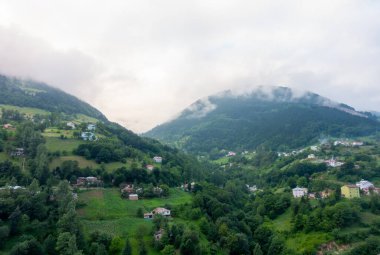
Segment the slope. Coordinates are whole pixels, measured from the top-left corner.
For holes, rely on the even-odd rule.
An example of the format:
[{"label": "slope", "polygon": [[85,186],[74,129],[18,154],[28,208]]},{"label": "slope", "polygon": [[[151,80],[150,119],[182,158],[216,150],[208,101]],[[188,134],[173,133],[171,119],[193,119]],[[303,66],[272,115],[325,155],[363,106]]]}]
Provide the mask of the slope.
[{"label": "slope", "polygon": [[241,150],[254,149],[261,145],[271,148],[281,147],[282,149],[293,148],[314,142],[322,136],[351,137],[367,135],[377,131],[379,124],[372,115],[358,112],[353,108],[343,104],[339,104],[313,93],[307,92],[297,96],[291,89],[282,87],[274,87],[269,91],[263,88],[244,94],[237,94],[227,91],[198,101],[186,109],[175,119],[154,128],[145,135],[193,152],[209,152],[214,149]]}]

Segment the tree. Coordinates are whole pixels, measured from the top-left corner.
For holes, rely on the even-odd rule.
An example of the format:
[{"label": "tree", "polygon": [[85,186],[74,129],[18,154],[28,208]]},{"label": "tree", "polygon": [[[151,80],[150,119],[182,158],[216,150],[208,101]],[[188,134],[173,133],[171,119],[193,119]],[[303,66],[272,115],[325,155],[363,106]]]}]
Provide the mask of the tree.
[{"label": "tree", "polygon": [[9,227],[7,226],[1,226],[0,229],[0,248],[2,247],[9,235]]},{"label": "tree", "polygon": [[267,255],[281,255],[283,253],[284,249],[284,241],[278,236],[274,236],[271,241],[268,251]]},{"label": "tree", "polygon": [[183,235],[181,244],[180,248],[181,252],[181,254],[186,255],[198,254],[200,253],[199,238],[198,234],[196,231],[192,230],[186,230]]},{"label": "tree", "polygon": [[49,235],[45,240],[43,244],[43,247],[46,254],[53,255],[57,254],[56,250],[55,249],[56,245],[56,241],[53,235]]},{"label": "tree", "polygon": [[263,253],[261,249],[260,244],[257,243],[255,246],[254,250],[253,251],[253,255],[263,255]]},{"label": "tree", "polygon": [[143,218],[144,217],[144,213],[142,208],[141,207],[137,209],[136,217],[137,216],[139,218]]},{"label": "tree", "polygon": [[176,253],[176,251],[173,245],[167,245],[161,250],[161,254],[164,255],[175,255]]},{"label": "tree", "polygon": [[56,249],[60,255],[69,255],[78,254],[79,251],[78,250],[76,243],[76,237],[68,232],[62,232],[58,237],[57,243],[56,245]]},{"label": "tree", "polygon": [[19,230],[21,219],[22,214],[19,208],[20,207],[16,207],[16,208],[9,217],[10,225],[10,235],[14,235],[18,233],[19,231]]},{"label": "tree", "polygon": [[124,247],[122,255],[131,255],[132,253],[132,248],[129,238],[127,237]]},{"label": "tree", "polygon": [[122,239],[118,236],[117,236],[113,238],[110,245],[109,252],[111,255],[115,255],[119,254],[122,250],[123,248],[123,244]]},{"label": "tree", "polygon": [[235,234],[232,234],[228,239],[228,245],[230,250],[230,254],[232,255],[249,254],[249,247],[248,240],[246,236],[246,235],[239,233]]},{"label": "tree", "polygon": [[34,238],[31,238],[33,239],[27,240],[18,244],[13,247],[10,253],[10,255],[39,255],[44,254],[44,252],[40,243]]}]

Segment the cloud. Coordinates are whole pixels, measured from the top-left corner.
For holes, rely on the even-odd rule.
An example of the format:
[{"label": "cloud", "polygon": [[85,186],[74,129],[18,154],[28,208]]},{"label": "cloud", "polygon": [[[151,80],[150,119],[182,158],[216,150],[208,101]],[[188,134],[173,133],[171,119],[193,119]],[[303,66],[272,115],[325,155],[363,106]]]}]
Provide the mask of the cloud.
[{"label": "cloud", "polygon": [[0,65],[0,72],[30,77],[50,83],[82,98],[100,109],[112,120],[117,121],[135,131],[144,131],[167,120],[198,99],[224,90],[246,87],[283,85],[302,90],[310,90],[336,101],[352,105],[356,108],[379,110],[380,94],[379,78],[380,40],[380,2],[370,0],[358,1],[350,0],[322,1],[244,1],[204,0],[186,1],[166,0],[160,1],[144,0],[138,1],[112,0],[105,3],[86,0],[81,1],[69,0],[60,2],[43,0],[39,1],[4,0],[0,4]]}]

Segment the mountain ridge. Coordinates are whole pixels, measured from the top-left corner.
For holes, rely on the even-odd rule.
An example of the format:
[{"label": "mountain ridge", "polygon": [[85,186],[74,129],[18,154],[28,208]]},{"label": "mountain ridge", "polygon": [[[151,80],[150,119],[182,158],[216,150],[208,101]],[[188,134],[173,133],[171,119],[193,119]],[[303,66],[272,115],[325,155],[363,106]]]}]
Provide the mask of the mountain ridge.
[{"label": "mountain ridge", "polygon": [[[254,149],[261,144],[274,148],[281,146],[293,148],[316,139],[321,135],[343,136],[358,136],[371,134],[379,124],[373,114],[360,112],[347,105],[338,103],[314,93],[310,92],[297,93],[286,87],[260,87],[254,90],[236,93],[230,90],[206,97],[197,101],[179,113],[177,117],[148,131],[145,135],[193,152],[202,152],[209,151],[215,148],[235,150]],[[288,137],[282,135],[283,131]],[[291,142],[290,137],[296,141]]]}]

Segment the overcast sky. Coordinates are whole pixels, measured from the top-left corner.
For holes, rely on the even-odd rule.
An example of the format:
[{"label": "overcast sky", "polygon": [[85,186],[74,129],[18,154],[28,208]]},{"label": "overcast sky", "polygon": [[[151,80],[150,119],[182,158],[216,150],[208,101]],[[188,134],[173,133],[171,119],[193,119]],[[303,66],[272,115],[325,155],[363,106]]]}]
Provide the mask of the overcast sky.
[{"label": "overcast sky", "polygon": [[30,78],[45,82],[77,96],[98,108],[109,118],[137,132],[145,131],[167,120],[197,99],[227,89],[232,89],[240,86],[281,85],[313,91],[334,100],[346,103],[362,110],[380,110],[380,1],[320,0],[316,1],[196,0],[185,1],[181,0],[109,0],[105,1],[85,0],[66,0],[62,1],[40,0],[0,0],[0,73]]}]

